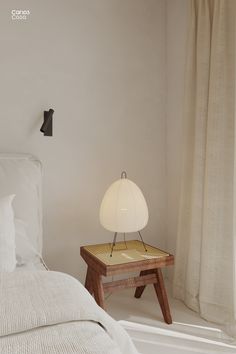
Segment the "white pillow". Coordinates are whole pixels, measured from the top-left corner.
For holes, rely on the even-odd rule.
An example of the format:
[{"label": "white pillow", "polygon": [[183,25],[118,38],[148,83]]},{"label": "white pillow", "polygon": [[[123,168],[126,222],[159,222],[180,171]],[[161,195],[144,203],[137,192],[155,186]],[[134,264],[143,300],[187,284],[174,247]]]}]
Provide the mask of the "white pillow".
[{"label": "white pillow", "polygon": [[38,255],[37,251],[34,248],[30,239],[28,235],[26,223],[22,220],[17,218],[15,218],[15,233],[16,251],[16,255],[17,265],[20,266],[22,265],[31,263],[35,261],[35,259]]},{"label": "white pillow", "polygon": [[10,195],[0,199],[0,272],[9,272],[14,271],[16,264],[15,241],[14,211],[13,213],[12,201],[16,195]]}]

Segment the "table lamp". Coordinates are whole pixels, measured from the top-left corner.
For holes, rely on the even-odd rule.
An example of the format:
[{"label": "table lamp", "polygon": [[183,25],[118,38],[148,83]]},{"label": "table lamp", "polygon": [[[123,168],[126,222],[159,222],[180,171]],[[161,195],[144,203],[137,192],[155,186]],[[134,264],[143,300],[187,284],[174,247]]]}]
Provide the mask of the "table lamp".
[{"label": "table lamp", "polygon": [[114,236],[110,256],[112,257],[113,250],[116,243],[117,233],[124,233],[124,242],[125,240],[125,233],[138,232],[144,248],[146,252],[147,250],[140,231],[147,225],[148,219],[148,208],[145,199],[141,190],[135,183],[128,179],[125,170],[121,174],[121,178],[111,184],[104,196],[100,208],[100,222],[103,227],[108,230],[114,232]]}]

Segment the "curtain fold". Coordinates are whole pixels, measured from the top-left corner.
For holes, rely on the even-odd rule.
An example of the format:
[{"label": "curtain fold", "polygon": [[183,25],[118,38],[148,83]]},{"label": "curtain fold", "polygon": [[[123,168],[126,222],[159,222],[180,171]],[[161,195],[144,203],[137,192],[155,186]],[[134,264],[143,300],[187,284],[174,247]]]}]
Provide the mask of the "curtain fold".
[{"label": "curtain fold", "polygon": [[185,104],[183,133],[184,137],[184,157],[176,256],[174,280],[174,295],[185,302],[188,307],[200,313],[202,317],[208,320],[220,323],[232,323],[235,319],[235,264],[236,260],[235,247],[235,112],[235,30],[236,0],[191,0],[188,46],[187,51]]}]

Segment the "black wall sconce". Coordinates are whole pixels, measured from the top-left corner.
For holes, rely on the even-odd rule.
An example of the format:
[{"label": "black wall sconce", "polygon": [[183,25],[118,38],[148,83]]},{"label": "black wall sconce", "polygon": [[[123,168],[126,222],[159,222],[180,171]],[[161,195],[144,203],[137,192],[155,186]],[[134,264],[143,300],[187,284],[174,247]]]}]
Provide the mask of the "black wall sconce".
[{"label": "black wall sconce", "polygon": [[52,136],[53,134],[53,115],[54,111],[53,109],[49,109],[49,111],[44,111],[44,121],[40,129],[40,131],[44,133],[44,136]]}]

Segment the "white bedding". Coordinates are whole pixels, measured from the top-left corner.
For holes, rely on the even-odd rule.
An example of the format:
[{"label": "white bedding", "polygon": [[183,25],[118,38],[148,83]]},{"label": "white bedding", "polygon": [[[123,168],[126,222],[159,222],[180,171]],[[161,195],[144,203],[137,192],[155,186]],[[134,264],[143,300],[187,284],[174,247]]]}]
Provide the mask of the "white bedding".
[{"label": "white bedding", "polygon": [[16,218],[22,220],[27,226],[27,231],[31,239],[31,243],[40,254],[42,250],[42,204],[41,200],[42,168],[40,161],[28,154],[4,154],[0,153],[0,198],[10,194],[16,194],[13,204]]},{"label": "white bedding", "polygon": [[15,271],[31,271],[42,270],[46,270],[46,269],[41,260],[38,256],[34,254],[34,259],[32,256],[32,259],[26,263],[21,264],[17,264],[16,267]]},{"label": "white bedding", "polygon": [[43,353],[52,354],[60,353],[65,354],[75,353],[88,354],[137,354],[135,347],[122,327],[101,309],[96,304],[94,300],[83,286],[75,279],[68,275],[56,272],[36,271],[21,271],[23,272],[0,273],[0,354],[39,354]]}]

